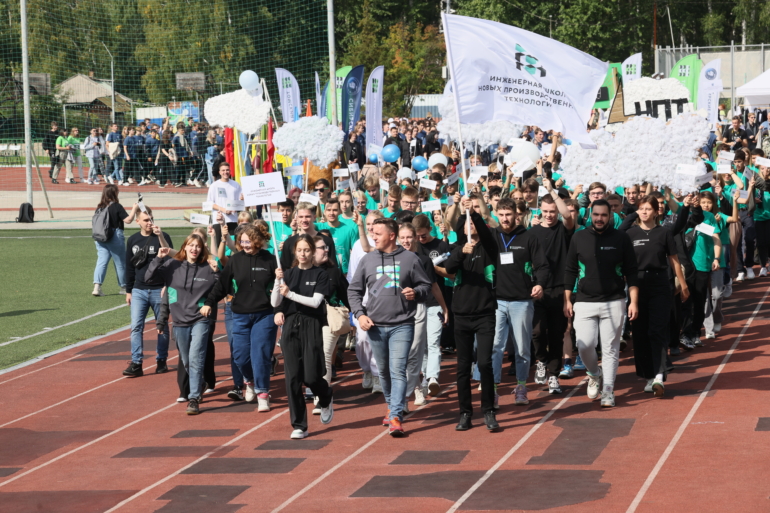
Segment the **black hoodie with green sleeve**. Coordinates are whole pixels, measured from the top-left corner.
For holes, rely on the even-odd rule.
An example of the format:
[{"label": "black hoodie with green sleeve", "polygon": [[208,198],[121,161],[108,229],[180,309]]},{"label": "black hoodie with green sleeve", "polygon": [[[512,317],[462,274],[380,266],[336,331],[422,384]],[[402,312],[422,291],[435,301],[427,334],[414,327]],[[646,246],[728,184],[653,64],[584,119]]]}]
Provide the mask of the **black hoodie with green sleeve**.
[{"label": "black hoodie with green sleeve", "polygon": [[175,326],[190,326],[206,319],[199,311],[209,293],[219,277],[218,273],[214,272],[208,262],[198,263],[191,263],[174,259],[161,259],[157,257],[151,260],[144,277],[144,282],[161,281],[166,285],[170,310]]},{"label": "black hoodie with green sleeve", "polygon": [[275,256],[263,249],[252,255],[240,250],[231,256],[206,301],[206,305],[214,309],[219,301],[229,294],[233,294],[233,299],[230,304],[232,312],[240,314],[253,313],[266,310],[273,310],[270,299],[275,280],[275,273],[277,266]]}]

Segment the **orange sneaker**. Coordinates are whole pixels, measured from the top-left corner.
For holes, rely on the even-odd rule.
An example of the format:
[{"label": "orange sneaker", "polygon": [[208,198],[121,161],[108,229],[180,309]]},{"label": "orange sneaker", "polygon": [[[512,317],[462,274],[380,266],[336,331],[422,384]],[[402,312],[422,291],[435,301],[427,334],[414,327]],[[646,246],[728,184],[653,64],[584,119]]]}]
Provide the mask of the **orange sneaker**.
[{"label": "orange sneaker", "polygon": [[390,426],[390,410],[388,410],[386,416],[383,418],[382,425],[388,427],[386,426]]},{"label": "orange sneaker", "polygon": [[402,437],[405,433],[400,420],[396,416],[390,420],[389,434],[393,437]]}]

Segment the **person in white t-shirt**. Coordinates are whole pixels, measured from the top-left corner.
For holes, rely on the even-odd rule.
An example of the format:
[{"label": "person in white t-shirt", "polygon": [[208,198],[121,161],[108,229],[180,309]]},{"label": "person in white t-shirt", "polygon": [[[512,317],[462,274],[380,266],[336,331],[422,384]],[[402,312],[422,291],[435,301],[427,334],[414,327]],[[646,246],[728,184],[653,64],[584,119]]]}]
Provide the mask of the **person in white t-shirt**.
[{"label": "person in white t-shirt", "polygon": [[220,219],[220,213],[228,227],[229,233],[235,233],[238,223],[238,211],[230,210],[226,206],[228,201],[243,200],[243,196],[240,184],[234,180],[230,179],[231,172],[229,164],[222,162],[219,169],[220,179],[212,183],[209,187],[207,201],[213,204],[212,211],[216,236],[215,247],[218,247],[219,241],[221,237],[221,229],[218,222]]}]

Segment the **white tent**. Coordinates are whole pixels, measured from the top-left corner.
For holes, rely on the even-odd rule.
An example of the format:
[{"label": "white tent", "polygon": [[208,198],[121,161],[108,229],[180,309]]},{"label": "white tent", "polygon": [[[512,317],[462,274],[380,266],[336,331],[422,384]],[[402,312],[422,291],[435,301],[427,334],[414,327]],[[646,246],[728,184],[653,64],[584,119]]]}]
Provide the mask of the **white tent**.
[{"label": "white tent", "polygon": [[751,106],[757,107],[770,105],[770,69],[753,80],[741,86],[736,89],[736,97],[745,97],[745,103]]}]

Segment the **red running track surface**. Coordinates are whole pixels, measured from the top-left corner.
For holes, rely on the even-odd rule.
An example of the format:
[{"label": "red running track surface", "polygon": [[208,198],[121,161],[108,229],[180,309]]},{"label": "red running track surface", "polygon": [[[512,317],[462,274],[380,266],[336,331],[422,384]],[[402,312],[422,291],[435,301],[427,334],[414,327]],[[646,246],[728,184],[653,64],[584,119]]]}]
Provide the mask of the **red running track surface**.
[{"label": "red running track surface", "polygon": [[148,326],[145,344],[146,376],[134,379],[120,377],[129,357],[128,331],[65,352],[0,377],[0,512],[42,511],[49,512],[221,512],[248,511],[355,512],[373,510],[433,512],[507,510],[550,510],[564,512],[767,511],[769,491],[766,450],[770,437],[769,382],[766,369],[770,281],[758,279],[739,287],[725,304],[726,322],[718,338],[698,350],[674,358],[675,372],[669,375],[666,397],[659,399],[643,392],[644,382],[635,376],[631,347],[622,354],[614,409],[603,410],[585,397],[584,373],[562,383],[564,394],[552,397],[530,382],[529,406],[513,406],[511,377],[504,376],[498,418],[503,430],[493,434],[486,432],[477,413],[472,431],[454,432],[457,413],[453,358],[445,358],[442,368],[443,395],[415,411],[404,423],[408,437],[392,440],[380,425],[385,409],[382,396],[364,392],[355,356],[348,351],[335,388],[334,423],[324,427],[316,416],[310,416],[310,438],[291,441],[282,365],[272,383],[273,411],[257,414],[256,404],[234,403],[225,396],[231,385],[228,347],[222,322],[217,324],[216,359],[219,386],[204,399],[201,416],[186,416],[185,405],[176,403],[175,351],[170,355],[171,373],[154,375],[152,326]]}]

